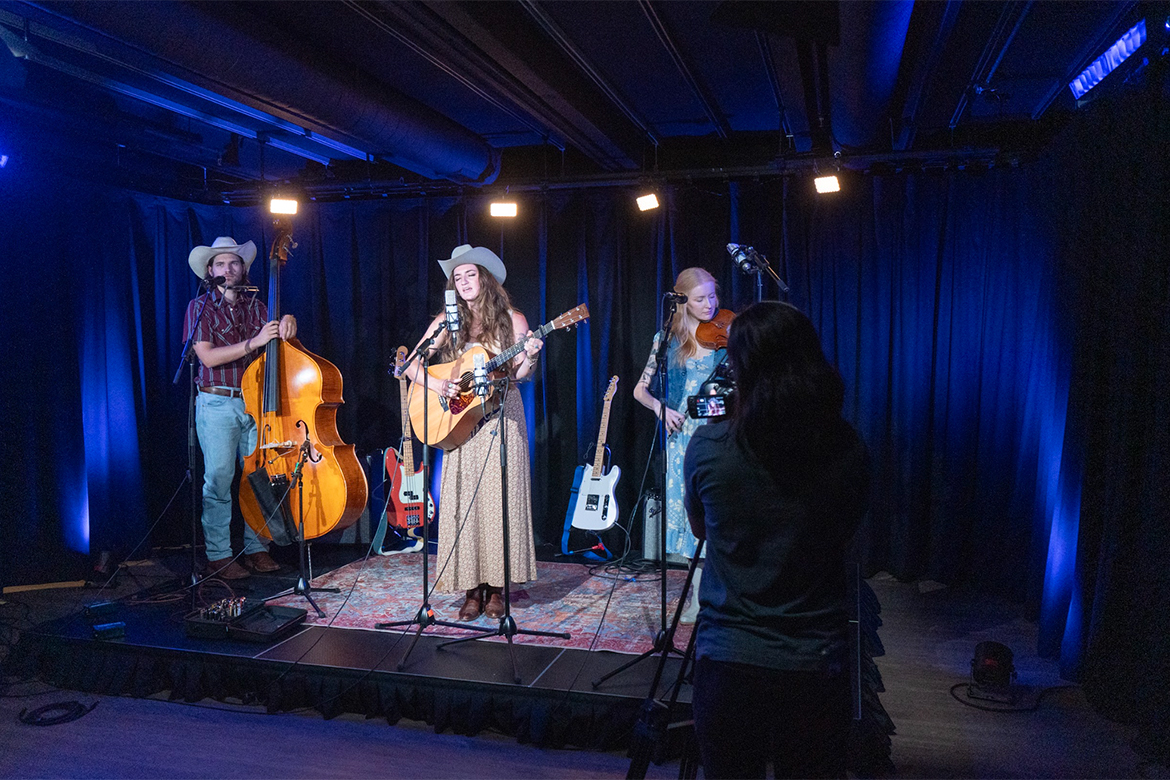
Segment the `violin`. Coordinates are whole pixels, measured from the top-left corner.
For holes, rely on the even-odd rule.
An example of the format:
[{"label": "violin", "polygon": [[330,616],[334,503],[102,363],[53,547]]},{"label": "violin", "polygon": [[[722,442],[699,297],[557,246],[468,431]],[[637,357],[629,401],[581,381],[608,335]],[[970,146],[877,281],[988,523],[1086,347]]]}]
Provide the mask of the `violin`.
[{"label": "violin", "polygon": [[730,310],[720,308],[711,320],[699,323],[696,329],[695,337],[701,347],[712,350],[726,348],[727,344],[729,326],[737,315]]}]

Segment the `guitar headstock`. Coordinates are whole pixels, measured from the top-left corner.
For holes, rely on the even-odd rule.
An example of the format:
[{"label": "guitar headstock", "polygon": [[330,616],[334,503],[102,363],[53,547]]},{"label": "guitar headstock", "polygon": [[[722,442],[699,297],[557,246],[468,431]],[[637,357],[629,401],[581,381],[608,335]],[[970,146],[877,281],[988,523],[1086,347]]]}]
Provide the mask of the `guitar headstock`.
[{"label": "guitar headstock", "polygon": [[614,397],[619,379],[618,375],[614,375],[611,379],[604,397],[604,402],[609,403],[612,399]]},{"label": "guitar headstock", "polygon": [[566,329],[578,323],[589,319],[589,312],[586,304],[581,304],[556,318],[551,323],[553,329]]},{"label": "guitar headstock", "polygon": [[400,346],[396,352],[395,362],[393,372],[394,376],[400,379],[400,380],[404,378],[402,372],[405,365],[408,353],[408,348],[405,346]]}]

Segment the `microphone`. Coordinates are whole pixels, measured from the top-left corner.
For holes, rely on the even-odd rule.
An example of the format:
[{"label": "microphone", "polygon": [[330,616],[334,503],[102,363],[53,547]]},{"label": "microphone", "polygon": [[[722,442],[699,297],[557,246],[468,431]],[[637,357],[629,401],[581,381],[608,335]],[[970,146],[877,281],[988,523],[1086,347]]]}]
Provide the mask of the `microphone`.
[{"label": "microphone", "polygon": [[677,304],[687,303],[688,297],[684,294],[671,291],[664,294],[663,298],[671,301]]},{"label": "microphone", "polygon": [[486,397],[488,393],[489,387],[483,352],[477,352],[474,356],[473,381],[476,395],[482,398]]},{"label": "microphone", "polygon": [[752,273],[759,270],[754,262],[757,254],[753,247],[732,243],[728,243],[726,248],[736,265],[743,271],[747,273]]},{"label": "microphone", "polygon": [[448,332],[454,334],[460,330],[460,317],[457,303],[455,290],[446,290],[445,295],[445,307],[447,327]]},{"label": "microphone", "polygon": [[203,280],[202,284],[209,288],[214,288],[223,285],[226,281],[226,276],[213,276],[215,277],[210,277]]}]

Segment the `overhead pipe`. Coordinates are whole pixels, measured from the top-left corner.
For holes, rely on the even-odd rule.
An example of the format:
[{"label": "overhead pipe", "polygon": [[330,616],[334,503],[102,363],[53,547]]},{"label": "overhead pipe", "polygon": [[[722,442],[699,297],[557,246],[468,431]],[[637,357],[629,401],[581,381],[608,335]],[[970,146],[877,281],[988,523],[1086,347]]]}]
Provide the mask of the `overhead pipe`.
[{"label": "overhead pipe", "polygon": [[873,148],[886,138],[885,128],[890,111],[890,102],[896,83],[914,4],[912,0],[889,0],[877,3],[840,2],[840,45],[829,51],[829,70],[832,101],[833,132],[838,145],[847,148]]},{"label": "overhead pipe", "polygon": [[369,147],[373,155],[429,178],[479,184],[492,183],[500,172],[499,152],[477,135],[439,113],[360,72],[342,74],[308,50],[298,50],[273,27],[226,3],[138,2],[87,2],[56,2],[38,7],[140,49],[188,72],[210,89],[325,134],[339,134]]},{"label": "overhead pipe", "polygon": [[[1025,3],[1012,2],[1004,5],[994,31],[984,49],[967,86],[959,97],[955,110],[949,123],[949,127],[952,131],[957,127],[970,101],[971,95],[980,93],[988,87],[998,67],[1015,38],[1032,5],[1032,0]],[[1009,32],[1003,32],[1014,15],[1014,23]]]}]

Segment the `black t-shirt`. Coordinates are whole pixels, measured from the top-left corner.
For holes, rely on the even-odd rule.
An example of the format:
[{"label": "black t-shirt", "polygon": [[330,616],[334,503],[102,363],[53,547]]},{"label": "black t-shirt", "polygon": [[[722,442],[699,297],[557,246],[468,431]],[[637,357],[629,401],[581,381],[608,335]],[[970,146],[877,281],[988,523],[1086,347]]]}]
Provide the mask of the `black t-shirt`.
[{"label": "black t-shirt", "polygon": [[861,439],[849,425],[840,420],[832,436],[834,456],[791,486],[782,486],[753,454],[738,445],[727,420],[697,428],[686,454],[684,472],[687,513],[706,530],[706,561],[701,582],[701,605],[696,642],[697,656],[782,670],[814,671],[827,669],[842,662],[848,636],[847,581],[844,553],[866,509],[870,482],[868,453]]}]

